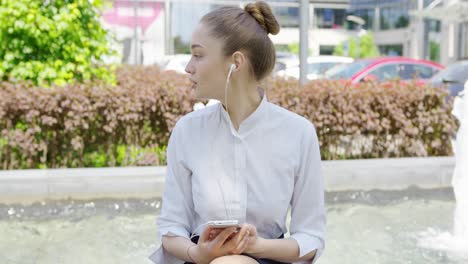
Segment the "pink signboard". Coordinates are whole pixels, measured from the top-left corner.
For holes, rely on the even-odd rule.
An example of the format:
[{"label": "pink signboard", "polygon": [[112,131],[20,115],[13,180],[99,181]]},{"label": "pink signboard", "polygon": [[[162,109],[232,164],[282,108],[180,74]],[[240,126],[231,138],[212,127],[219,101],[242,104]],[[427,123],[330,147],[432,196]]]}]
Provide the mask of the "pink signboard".
[{"label": "pink signboard", "polygon": [[162,3],[154,2],[147,2],[139,0],[137,12],[138,14],[137,18],[135,18],[135,2],[130,0],[116,0],[113,5],[113,8],[109,11],[105,12],[103,16],[106,23],[111,25],[115,25],[126,26],[131,28],[135,27],[135,23],[139,27],[144,31],[161,15],[164,7]]}]

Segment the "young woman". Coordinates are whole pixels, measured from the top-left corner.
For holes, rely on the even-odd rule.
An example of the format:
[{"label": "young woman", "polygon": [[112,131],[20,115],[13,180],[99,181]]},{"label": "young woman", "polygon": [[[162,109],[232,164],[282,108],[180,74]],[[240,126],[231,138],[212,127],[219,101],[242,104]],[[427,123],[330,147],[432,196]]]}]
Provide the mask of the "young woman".
[{"label": "young woman", "polygon": [[[268,4],[262,1],[246,5],[244,9],[236,7],[224,7],[205,14],[192,36],[192,57],[186,68],[198,99],[218,99],[221,103],[192,112],[179,120],[172,132],[167,153],[167,173],[161,213],[158,222],[162,245],[150,258],[157,264],[210,263],[217,264],[224,263],[249,264],[266,263],[313,263],[324,249],[325,217],[323,182],[319,144],[314,127],[307,119],[268,102],[264,90],[259,87],[259,82],[271,72],[275,63],[275,48],[268,34],[278,34],[279,26]],[[215,220],[238,220],[242,229],[210,227],[206,222]],[[290,237],[283,238],[287,232],[286,219],[289,208],[291,210]]]}]

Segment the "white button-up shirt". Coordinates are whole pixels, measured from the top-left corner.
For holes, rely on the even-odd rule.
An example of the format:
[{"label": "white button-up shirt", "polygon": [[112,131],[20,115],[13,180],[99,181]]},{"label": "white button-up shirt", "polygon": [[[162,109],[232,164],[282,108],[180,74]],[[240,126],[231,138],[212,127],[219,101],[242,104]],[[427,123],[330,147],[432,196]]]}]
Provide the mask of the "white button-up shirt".
[{"label": "white button-up shirt", "polygon": [[[324,186],[318,140],[314,126],[307,119],[271,103],[264,97],[255,111],[240,124],[238,131],[234,129],[228,114],[220,103],[189,113],[178,121],[171,135],[167,151],[167,173],[161,214],[158,220],[160,238],[166,235],[190,238],[190,234],[201,234],[206,222],[212,220],[237,220],[256,226],[258,235],[264,238],[273,239],[287,232],[286,221],[288,209],[291,208],[290,237],[297,241],[301,257],[316,249],[318,250],[313,262],[317,260],[323,250],[326,221],[324,202]],[[177,264],[185,262],[171,256],[162,246],[149,257],[154,262],[160,264]]]}]

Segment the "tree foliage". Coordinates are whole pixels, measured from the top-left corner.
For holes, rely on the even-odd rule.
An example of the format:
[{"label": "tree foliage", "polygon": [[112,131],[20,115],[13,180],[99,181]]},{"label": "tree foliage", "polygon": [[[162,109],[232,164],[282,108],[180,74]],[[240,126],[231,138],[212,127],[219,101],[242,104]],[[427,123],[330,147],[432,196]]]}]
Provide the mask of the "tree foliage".
[{"label": "tree foliage", "polygon": [[[342,43],[335,47],[333,55],[337,55],[342,56],[346,55],[355,58],[371,58],[379,56],[379,52],[377,47],[375,44],[373,36],[371,33],[367,33],[359,38],[359,56],[357,46],[358,46],[356,38],[350,38],[346,43]],[[346,48],[349,52],[346,54]]]},{"label": "tree foliage", "polygon": [[30,80],[37,85],[46,86],[53,84],[62,85],[78,81],[97,79],[103,79],[110,82],[114,79],[112,68],[101,65],[103,57],[112,55],[116,53],[109,48],[108,41],[111,35],[101,26],[99,9],[103,6],[103,0],[0,0],[0,80]]}]

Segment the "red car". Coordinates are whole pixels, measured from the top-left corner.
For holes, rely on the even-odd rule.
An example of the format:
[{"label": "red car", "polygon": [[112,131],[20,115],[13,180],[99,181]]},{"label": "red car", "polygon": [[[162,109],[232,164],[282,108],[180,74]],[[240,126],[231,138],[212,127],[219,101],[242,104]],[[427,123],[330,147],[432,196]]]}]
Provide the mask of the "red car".
[{"label": "red car", "polygon": [[349,80],[354,84],[364,81],[372,80],[377,81],[386,81],[394,79],[407,80],[415,79],[419,81],[425,82],[445,67],[432,61],[420,60],[402,57],[383,57],[385,58],[365,59],[361,59],[349,64],[341,65],[332,68],[325,73],[325,78],[335,80]]}]

